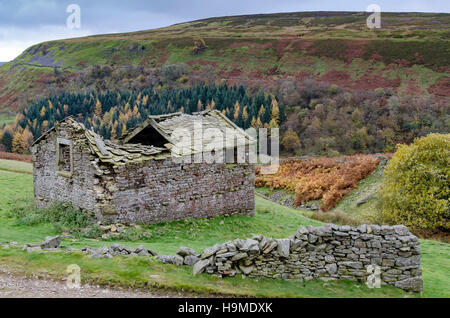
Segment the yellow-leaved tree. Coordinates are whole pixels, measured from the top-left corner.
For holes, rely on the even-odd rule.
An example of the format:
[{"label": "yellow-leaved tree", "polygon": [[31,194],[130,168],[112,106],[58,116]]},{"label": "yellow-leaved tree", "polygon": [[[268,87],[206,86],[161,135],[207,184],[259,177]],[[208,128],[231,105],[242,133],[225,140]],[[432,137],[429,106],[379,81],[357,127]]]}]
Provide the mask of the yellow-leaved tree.
[{"label": "yellow-leaved tree", "polygon": [[14,135],[12,142],[12,152],[21,154],[25,153],[26,147],[25,142],[23,136],[23,134],[19,129]]},{"label": "yellow-leaved tree", "polygon": [[94,112],[97,117],[97,118],[101,118],[102,116],[102,106],[101,102],[97,99]]},{"label": "yellow-leaved tree", "polygon": [[281,145],[285,148],[284,149],[290,152],[294,152],[300,148],[301,147],[301,143],[299,137],[296,132],[290,128],[285,132],[281,141]]},{"label": "yellow-leaved tree", "polygon": [[380,193],[379,207],[384,220],[390,223],[403,224],[414,228],[450,230],[450,208],[449,204],[450,190],[450,134],[432,134],[417,139],[410,145],[401,145],[386,168]]}]

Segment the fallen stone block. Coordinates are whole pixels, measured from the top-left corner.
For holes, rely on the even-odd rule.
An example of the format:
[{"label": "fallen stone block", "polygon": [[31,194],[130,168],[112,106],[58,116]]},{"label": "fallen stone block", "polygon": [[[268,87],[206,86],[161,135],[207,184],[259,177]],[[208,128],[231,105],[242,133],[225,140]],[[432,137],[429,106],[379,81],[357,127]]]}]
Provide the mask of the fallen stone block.
[{"label": "fallen stone block", "polygon": [[199,258],[197,256],[193,255],[189,255],[185,257],[184,258],[184,264],[188,266],[192,266],[199,261]]},{"label": "fallen stone block", "polygon": [[176,254],[177,254],[183,257],[188,256],[193,256],[198,254],[193,249],[186,247],[180,247],[177,252]]},{"label": "fallen stone block", "polygon": [[193,269],[193,275],[195,276],[203,272],[208,265],[210,265],[210,263],[209,259],[202,259],[195,263]]},{"label": "fallen stone block", "polygon": [[231,258],[231,261],[234,261],[232,262],[247,258],[248,256],[248,254],[246,253],[239,253],[237,254]]},{"label": "fallen stone block", "polygon": [[46,237],[46,239],[42,242],[39,244],[42,249],[58,248],[61,243],[61,236],[57,235],[59,236],[51,237]]},{"label": "fallen stone block", "polygon": [[220,250],[220,245],[219,245],[212,246],[214,247],[204,249],[203,253],[202,253],[200,258],[203,259],[209,258],[209,257],[213,255]]}]

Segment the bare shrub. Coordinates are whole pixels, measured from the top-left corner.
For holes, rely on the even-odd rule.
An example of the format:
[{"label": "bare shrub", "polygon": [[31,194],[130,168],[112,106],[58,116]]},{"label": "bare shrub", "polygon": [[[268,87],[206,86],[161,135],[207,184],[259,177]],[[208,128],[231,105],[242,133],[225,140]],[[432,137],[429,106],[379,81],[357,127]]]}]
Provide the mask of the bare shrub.
[{"label": "bare shrub", "polygon": [[31,155],[27,155],[12,153],[4,152],[0,152],[0,159],[12,160],[25,162],[30,163],[32,162],[32,158]]}]

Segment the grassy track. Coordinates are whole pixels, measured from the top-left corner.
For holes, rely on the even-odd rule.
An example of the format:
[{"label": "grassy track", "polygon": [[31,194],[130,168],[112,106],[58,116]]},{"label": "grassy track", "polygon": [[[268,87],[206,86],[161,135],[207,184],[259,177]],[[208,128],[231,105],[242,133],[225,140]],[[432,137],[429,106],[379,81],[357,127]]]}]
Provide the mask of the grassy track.
[{"label": "grassy track", "polygon": [[[205,274],[193,278],[190,267],[179,267],[161,264],[150,258],[126,257],[118,257],[111,260],[101,259],[92,259],[80,253],[26,253],[16,247],[8,250],[0,249],[0,264],[27,275],[32,274],[64,278],[67,265],[78,264],[82,269],[82,281],[87,282],[95,282],[100,284],[142,288],[157,287],[205,293],[219,293],[246,296],[271,297],[402,297],[406,295],[414,296],[387,285],[378,290],[370,290],[363,284],[345,281],[327,282],[316,280],[305,283],[266,279],[244,279],[240,277],[220,279]],[[257,210],[255,218],[246,217],[220,218],[209,220],[191,220],[150,226],[149,230],[155,235],[144,241],[114,241],[132,247],[143,244],[161,254],[173,254],[178,247],[183,245],[191,247],[199,251],[205,247],[237,237],[248,237],[255,233],[260,233],[277,238],[290,236],[301,225],[319,225],[320,223],[305,217],[306,213],[288,208],[257,197],[256,202]],[[16,241],[20,245],[31,242],[39,242],[47,235],[53,235],[57,233],[51,225],[24,226],[15,224],[15,220],[5,216],[13,206],[32,202],[32,175],[5,171],[6,166],[14,170],[25,167],[21,163],[1,161],[0,166],[0,242]],[[422,239],[422,263],[425,288],[423,297],[450,297],[450,245]],[[98,246],[113,244],[109,241],[82,239],[65,239],[62,244],[67,247]]]}]

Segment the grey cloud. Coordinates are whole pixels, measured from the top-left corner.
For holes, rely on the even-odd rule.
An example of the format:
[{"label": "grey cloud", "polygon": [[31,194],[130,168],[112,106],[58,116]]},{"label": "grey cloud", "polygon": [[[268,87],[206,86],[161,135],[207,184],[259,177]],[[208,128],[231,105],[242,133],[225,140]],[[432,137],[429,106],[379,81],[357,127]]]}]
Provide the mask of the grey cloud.
[{"label": "grey cloud", "polygon": [[[297,11],[332,10],[350,10],[363,11],[370,2],[365,2],[358,0],[345,0],[341,1],[329,0],[226,0],[167,0],[163,1],[147,0],[110,0],[106,1],[92,0],[0,0],[0,25],[29,26],[64,23],[67,17],[66,8],[71,3],[79,4],[81,8],[84,22],[90,28],[91,24],[103,29],[102,25],[108,26],[113,25],[126,28],[131,28],[135,25],[139,27],[147,25],[153,28],[154,24],[145,17],[160,16],[166,17],[168,23],[187,21],[215,16],[233,15],[240,14]],[[450,12],[450,2],[443,0],[428,1],[422,0],[407,0],[399,1],[377,0],[372,2],[379,4],[384,11],[423,11]]]}]

